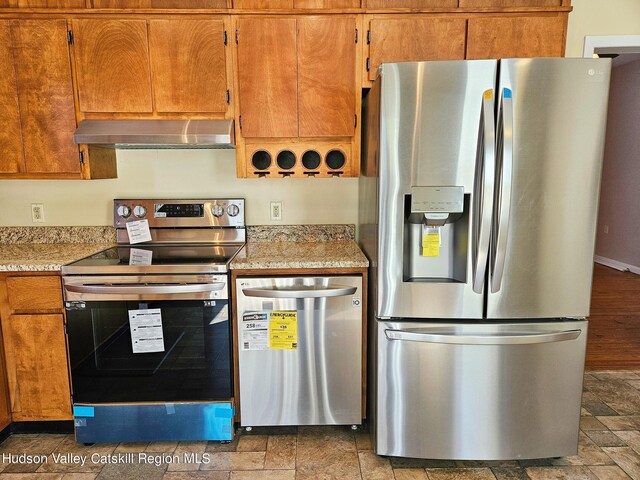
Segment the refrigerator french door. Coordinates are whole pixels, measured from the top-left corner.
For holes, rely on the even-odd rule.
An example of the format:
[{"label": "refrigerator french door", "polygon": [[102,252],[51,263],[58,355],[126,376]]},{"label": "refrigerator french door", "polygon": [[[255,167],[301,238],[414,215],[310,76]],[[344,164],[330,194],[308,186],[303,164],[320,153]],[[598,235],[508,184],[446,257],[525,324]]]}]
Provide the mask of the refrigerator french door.
[{"label": "refrigerator french door", "polygon": [[337,276],[333,277],[293,277],[237,278],[236,283],[238,322],[237,338],[239,357],[240,413],[241,426],[361,424],[362,418],[362,276]]},{"label": "refrigerator french door", "polygon": [[511,59],[385,64],[365,103],[364,175],[360,180],[360,242],[372,264],[372,331],[373,440],[378,454],[446,459],[493,460],[571,455],[577,451],[581,391],[595,239],[595,228],[611,62],[598,59]]}]

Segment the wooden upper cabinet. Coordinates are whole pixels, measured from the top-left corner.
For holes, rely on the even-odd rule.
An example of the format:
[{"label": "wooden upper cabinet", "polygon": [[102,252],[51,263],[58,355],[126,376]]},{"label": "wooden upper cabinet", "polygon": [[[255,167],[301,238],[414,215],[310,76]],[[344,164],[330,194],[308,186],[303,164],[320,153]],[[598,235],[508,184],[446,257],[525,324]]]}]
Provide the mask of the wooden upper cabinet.
[{"label": "wooden upper cabinet", "polygon": [[562,6],[564,0],[459,0],[459,8],[496,8],[519,7],[557,7]]},{"label": "wooden upper cabinet", "polygon": [[214,9],[222,9],[227,8],[227,0],[93,0],[93,7],[97,9],[106,8],[122,8],[126,9],[143,8],[141,9],[150,8],[187,9],[201,8]]},{"label": "wooden upper cabinet", "polygon": [[377,71],[380,63],[437,60],[456,60],[465,58],[466,19],[462,18],[430,17],[415,15],[411,17],[404,16],[399,18],[389,16],[373,18],[370,22],[369,79],[374,80],[377,76]]},{"label": "wooden upper cabinet", "polygon": [[299,137],[353,136],[355,127],[356,82],[355,78],[356,52],[356,17],[321,17],[302,17],[297,20],[298,34],[297,43],[298,57]]},{"label": "wooden upper cabinet", "polygon": [[264,18],[250,17],[237,20],[238,41],[237,50],[237,64],[239,107],[242,135],[246,137],[296,137],[298,133],[297,78],[296,31],[296,20],[292,18]]},{"label": "wooden upper cabinet", "polygon": [[79,106],[81,112],[153,112],[149,59],[147,25],[146,20],[104,20],[85,19],[73,21],[75,63],[76,63]]},{"label": "wooden upper cabinet", "polygon": [[0,7],[19,8],[85,8],[86,5],[85,0],[0,0]]},{"label": "wooden upper cabinet", "polygon": [[379,8],[454,8],[458,7],[458,0],[362,0],[366,3],[366,7],[370,9]]},{"label": "wooden upper cabinet", "polygon": [[543,57],[563,57],[565,43],[566,13],[547,16],[525,16],[491,17],[486,18],[474,17],[469,19],[467,41],[466,59],[510,58]]},{"label": "wooden upper cabinet", "polygon": [[227,86],[224,35],[224,24],[222,20],[150,20],[149,25],[152,81],[156,108],[157,112],[225,112],[227,108],[226,95]]},{"label": "wooden upper cabinet", "polygon": [[26,169],[28,173],[80,173],[79,151],[72,138],[76,127],[71,71],[67,38],[67,26],[65,20],[21,20],[12,22],[13,50],[18,88],[18,97],[21,112]]},{"label": "wooden upper cabinet", "polygon": [[288,9],[293,8],[294,0],[233,0],[233,8],[242,9]]},{"label": "wooden upper cabinet", "polygon": [[359,8],[361,4],[360,0],[294,0],[294,8],[305,9],[331,9],[354,8]]},{"label": "wooden upper cabinet", "polygon": [[23,172],[25,168],[20,115],[17,92],[17,86],[11,41],[10,21],[0,21],[0,118],[2,118],[2,127],[0,131],[0,173],[16,173]]}]

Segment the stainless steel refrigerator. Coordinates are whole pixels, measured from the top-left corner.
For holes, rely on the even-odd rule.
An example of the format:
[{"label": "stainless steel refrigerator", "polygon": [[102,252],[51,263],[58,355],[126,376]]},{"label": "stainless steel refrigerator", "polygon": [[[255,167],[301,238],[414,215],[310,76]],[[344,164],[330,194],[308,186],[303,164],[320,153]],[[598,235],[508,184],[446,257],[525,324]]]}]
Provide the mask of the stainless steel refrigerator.
[{"label": "stainless steel refrigerator", "polygon": [[599,188],[611,62],[605,59],[509,59],[385,64],[366,99],[362,174],[360,181],[359,241],[371,261],[370,366],[370,421],[376,453],[383,455],[446,459],[494,460],[566,456],[577,452],[582,387],[592,273]]}]

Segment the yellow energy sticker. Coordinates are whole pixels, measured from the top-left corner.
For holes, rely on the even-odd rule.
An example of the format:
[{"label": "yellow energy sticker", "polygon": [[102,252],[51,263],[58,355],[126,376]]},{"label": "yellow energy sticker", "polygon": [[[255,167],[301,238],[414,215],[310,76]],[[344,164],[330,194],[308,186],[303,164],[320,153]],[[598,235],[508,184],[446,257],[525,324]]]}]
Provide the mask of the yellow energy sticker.
[{"label": "yellow energy sticker", "polygon": [[493,91],[489,89],[484,92],[484,99],[489,100],[491,100],[493,97]]},{"label": "yellow energy sticker", "polygon": [[440,242],[440,236],[439,232],[430,232],[428,233],[423,233],[422,240],[422,256],[432,257],[439,256]]},{"label": "yellow energy sticker", "polygon": [[298,341],[297,326],[297,311],[272,311],[270,315],[269,330],[269,348],[274,349],[296,350]]}]

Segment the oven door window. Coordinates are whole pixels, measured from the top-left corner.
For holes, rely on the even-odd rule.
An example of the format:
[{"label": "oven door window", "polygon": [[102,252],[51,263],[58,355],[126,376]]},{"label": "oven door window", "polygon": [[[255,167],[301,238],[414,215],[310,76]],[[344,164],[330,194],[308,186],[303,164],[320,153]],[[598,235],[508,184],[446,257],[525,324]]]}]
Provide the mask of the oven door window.
[{"label": "oven door window", "polygon": [[[230,325],[227,301],[173,300],[167,301],[127,302],[122,301],[102,302],[86,302],[83,309],[67,309],[67,324],[74,403],[153,402],[216,400],[228,399],[232,395],[230,344]],[[143,352],[133,348],[129,311],[160,308],[162,324],[163,351]]]}]

